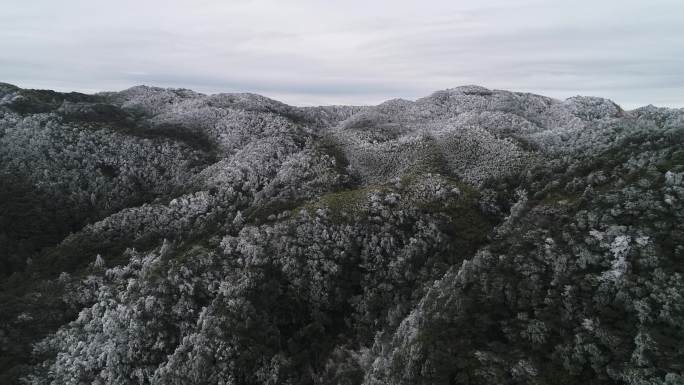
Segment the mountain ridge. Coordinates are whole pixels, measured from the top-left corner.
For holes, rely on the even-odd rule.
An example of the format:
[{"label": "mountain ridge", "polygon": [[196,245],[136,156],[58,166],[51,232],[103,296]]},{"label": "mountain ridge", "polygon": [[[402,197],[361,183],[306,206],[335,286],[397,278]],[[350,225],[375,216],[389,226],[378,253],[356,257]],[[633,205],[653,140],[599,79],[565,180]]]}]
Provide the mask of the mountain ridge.
[{"label": "mountain ridge", "polygon": [[[281,104],[287,104],[270,97],[264,96],[257,93],[245,91],[206,93],[197,92],[189,88],[181,88],[165,87],[143,84],[135,85],[119,91],[99,91],[92,93],[84,93],[75,91],[69,92],[64,92],[42,89],[22,88],[16,85],[10,83],[0,82],[0,87],[4,93],[10,92],[7,90],[18,91],[22,90],[31,91],[47,91],[59,94],[77,94],[91,96],[106,96],[125,93],[137,89],[151,90],[156,92],[171,91],[188,92],[195,95],[206,97],[228,95],[250,95],[268,99]],[[465,84],[467,85],[456,86],[433,92],[432,94],[414,100],[399,98],[392,98],[380,103],[375,106],[396,100],[401,100],[411,102],[415,102],[421,99],[428,98],[436,93],[454,91],[459,91],[465,94],[478,95],[489,95],[496,92],[507,92],[515,94],[524,95],[538,96],[559,101],[575,98],[595,98],[602,99],[617,104],[612,100],[596,96],[584,95],[577,95],[562,99],[544,96],[533,92],[515,91],[494,88],[490,89],[476,84]],[[370,107],[375,105],[370,104],[366,105],[324,104],[319,105],[291,106],[295,108],[312,108],[341,106],[356,107]],[[649,104],[624,111],[631,111],[651,107],[675,110],[681,110],[682,108],[663,106],[656,106]]]},{"label": "mountain ridge", "polygon": [[136,86],[123,91],[85,94],[22,89],[0,82],[0,255],[4,273],[0,275],[0,382],[136,384],[159,383],[312,384],[645,383],[674,384],[682,380],[684,305],[684,228],[684,151],[684,110],[648,106],[626,111],[608,99],[579,96],[563,100],[468,85],[440,91],[414,101],[393,99],[375,106],[294,107],[253,93],[203,95],[190,90]]}]

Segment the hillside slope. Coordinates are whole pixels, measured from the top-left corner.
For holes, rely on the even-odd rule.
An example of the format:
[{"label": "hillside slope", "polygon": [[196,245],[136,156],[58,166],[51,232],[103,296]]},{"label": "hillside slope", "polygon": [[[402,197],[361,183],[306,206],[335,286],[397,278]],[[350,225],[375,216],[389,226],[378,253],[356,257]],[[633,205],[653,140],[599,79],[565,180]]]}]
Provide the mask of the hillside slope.
[{"label": "hillside slope", "polygon": [[203,95],[189,90],[146,87],[89,95],[25,89],[0,83],[0,311],[0,383],[77,384],[684,384],[684,110],[646,107],[626,112],[608,99],[576,97],[561,101],[541,96],[468,86],[440,91],[416,101],[391,100],[377,106],[294,107],[254,94]]}]

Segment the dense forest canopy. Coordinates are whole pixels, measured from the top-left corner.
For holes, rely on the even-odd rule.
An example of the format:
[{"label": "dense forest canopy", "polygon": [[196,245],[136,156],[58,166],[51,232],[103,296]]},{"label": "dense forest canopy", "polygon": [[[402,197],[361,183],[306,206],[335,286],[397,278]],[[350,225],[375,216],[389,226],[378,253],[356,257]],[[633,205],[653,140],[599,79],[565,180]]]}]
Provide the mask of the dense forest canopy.
[{"label": "dense forest canopy", "polygon": [[684,110],[649,107],[626,111],[607,99],[580,96],[561,101],[537,95],[468,86],[445,90],[415,101],[391,100],[376,106],[293,107],[255,94],[204,95],[188,90],[145,87],[91,95],[24,89],[0,84],[0,384],[36,384],[684,384]]}]

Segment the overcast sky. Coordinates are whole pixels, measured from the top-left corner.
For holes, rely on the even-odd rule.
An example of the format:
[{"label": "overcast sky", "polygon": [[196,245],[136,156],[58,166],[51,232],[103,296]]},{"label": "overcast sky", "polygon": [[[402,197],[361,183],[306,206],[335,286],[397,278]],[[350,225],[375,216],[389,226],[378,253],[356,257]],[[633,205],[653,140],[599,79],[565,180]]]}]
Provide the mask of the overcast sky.
[{"label": "overcast sky", "polygon": [[328,1],[296,0],[149,0],[143,1],[3,0],[0,6],[0,80],[24,87],[87,92],[124,89],[137,84],[188,88],[207,93],[245,91],[259,93],[295,105],[340,104],[374,104],[396,97],[415,99],[438,90],[465,84],[538,93],[559,98],[581,95],[605,96],[628,108],[649,104],[684,108],[684,0],[439,0],[435,1],[367,0]]}]

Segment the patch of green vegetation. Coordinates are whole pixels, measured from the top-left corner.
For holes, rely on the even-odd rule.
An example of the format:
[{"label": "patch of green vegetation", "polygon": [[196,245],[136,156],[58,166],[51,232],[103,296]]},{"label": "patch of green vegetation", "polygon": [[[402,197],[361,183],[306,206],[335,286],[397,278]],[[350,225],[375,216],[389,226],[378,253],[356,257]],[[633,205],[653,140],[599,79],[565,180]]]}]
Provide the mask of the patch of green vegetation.
[{"label": "patch of green vegetation", "polygon": [[361,214],[364,213],[363,206],[371,193],[376,191],[381,192],[385,192],[390,189],[386,186],[371,185],[363,187],[347,190],[326,193],[316,200],[293,209],[293,214],[297,214],[303,209],[312,214],[317,210],[326,208],[330,210],[330,217],[335,221],[343,222],[346,220],[357,220],[361,218]]},{"label": "patch of green vegetation", "polygon": [[268,217],[272,215],[277,215],[282,213],[285,211],[291,211],[303,204],[303,200],[276,200],[257,206],[251,206],[243,213],[246,223],[255,225],[259,225],[268,221]]},{"label": "patch of green vegetation", "polygon": [[434,174],[431,178],[438,178],[443,188],[449,190],[456,188],[461,192],[457,196],[444,200],[427,200],[421,193],[418,187],[423,177],[420,173],[408,173],[400,179],[398,186],[387,184],[370,185],[358,188],[327,193],[323,195],[318,199],[296,207],[292,211],[293,215],[297,215],[302,209],[312,214],[319,209],[329,209],[328,214],[332,221],[342,223],[364,221],[366,212],[366,205],[370,195],[375,192],[386,194],[393,192],[398,193],[402,198],[398,209],[418,209],[422,212],[445,217],[442,230],[448,235],[455,249],[470,253],[485,241],[487,236],[497,221],[483,214],[477,205],[478,192],[470,186],[452,178]]}]

